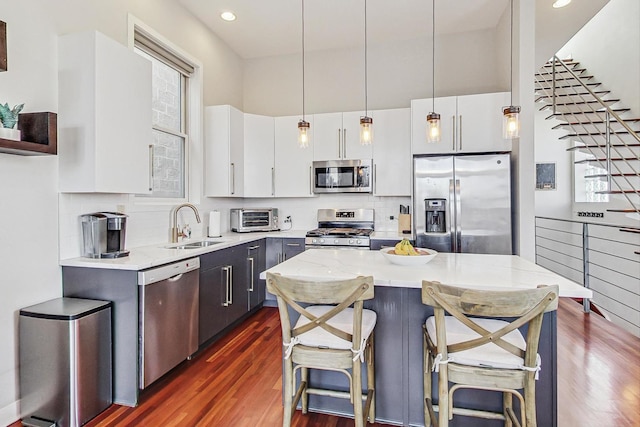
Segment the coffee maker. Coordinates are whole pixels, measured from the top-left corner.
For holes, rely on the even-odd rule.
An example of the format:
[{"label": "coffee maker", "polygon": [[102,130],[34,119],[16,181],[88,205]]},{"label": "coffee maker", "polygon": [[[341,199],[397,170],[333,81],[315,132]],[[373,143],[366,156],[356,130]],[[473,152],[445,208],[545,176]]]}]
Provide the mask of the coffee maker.
[{"label": "coffee maker", "polygon": [[97,212],[95,213],[81,215],[83,238],[83,256],[91,258],[115,258],[124,257],[129,255],[129,251],[125,249],[126,221],[127,215],[115,212]]},{"label": "coffee maker", "polygon": [[446,199],[425,199],[425,214],[426,218],[425,231],[427,233],[446,233]]}]

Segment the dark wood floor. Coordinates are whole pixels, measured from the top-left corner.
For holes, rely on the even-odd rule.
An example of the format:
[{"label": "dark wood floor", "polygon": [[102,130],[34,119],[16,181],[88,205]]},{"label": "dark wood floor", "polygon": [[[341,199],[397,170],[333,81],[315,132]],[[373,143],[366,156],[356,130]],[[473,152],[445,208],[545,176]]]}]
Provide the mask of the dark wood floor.
[{"label": "dark wood floor", "polygon": [[[145,391],[138,407],[132,408],[113,405],[85,426],[92,427],[117,426],[184,426],[249,427],[280,426],[282,422],[281,391],[281,343],[278,313],[276,308],[264,308],[240,325],[231,333],[189,361],[183,364]],[[602,426],[631,427],[640,426],[640,339],[612,325],[599,316],[583,314],[580,304],[562,298],[558,312],[558,364],[559,370],[558,389],[559,427],[579,427]],[[354,426],[350,419],[318,414],[302,415],[298,410],[292,425],[299,427],[339,427]]]}]

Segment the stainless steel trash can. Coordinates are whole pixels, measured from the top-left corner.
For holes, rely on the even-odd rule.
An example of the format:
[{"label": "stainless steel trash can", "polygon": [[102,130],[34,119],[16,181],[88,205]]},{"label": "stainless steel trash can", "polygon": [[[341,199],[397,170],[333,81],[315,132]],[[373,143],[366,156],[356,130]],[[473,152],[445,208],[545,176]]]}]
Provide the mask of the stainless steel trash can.
[{"label": "stainless steel trash can", "polygon": [[23,418],[31,417],[54,422],[61,427],[72,427],[81,426],[107,408],[112,402],[112,349],[111,326],[111,302],[76,298],[59,298],[21,309],[19,319],[19,374],[21,414]]}]

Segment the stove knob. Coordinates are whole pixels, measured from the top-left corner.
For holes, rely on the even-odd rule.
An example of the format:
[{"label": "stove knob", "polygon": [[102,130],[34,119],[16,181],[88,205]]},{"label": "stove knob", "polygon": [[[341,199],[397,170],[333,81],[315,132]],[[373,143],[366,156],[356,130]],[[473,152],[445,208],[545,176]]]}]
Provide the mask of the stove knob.
[{"label": "stove knob", "polygon": [[361,242],[361,240],[359,239],[355,241],[357,242],[355,243],[360,244]]},{"label": "stove knob", "polygon": [[[352,240],[351,238],[349,241],[349,244],[353,244],[354,242],[353,238]],[[358,242],[359,244],[359,239]]]},{"label": "stove knob", "polygon": [[313,244],[317,243],[317,239],[312,239],[312,243],[315,243]]},{"label": "stove knob", "polygon": [[320,239],[320,243],[324,243],[326,241],[324,239]]},{"label": "stove knob", "polygon": [[335,244],[339,244],[339,240],[337,239],[335,239],[334,242]]}]

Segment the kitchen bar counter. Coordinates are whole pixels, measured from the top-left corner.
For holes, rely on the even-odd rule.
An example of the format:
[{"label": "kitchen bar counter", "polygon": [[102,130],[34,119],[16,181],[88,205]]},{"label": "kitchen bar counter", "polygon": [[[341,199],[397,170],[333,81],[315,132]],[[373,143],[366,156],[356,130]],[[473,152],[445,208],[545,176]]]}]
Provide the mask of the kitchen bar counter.
[{"label": "kitchen bar counter", "polygon": [[[405,426],[424,426],[422,373],[423,367],[422,340],[422,327],[427,317],[433,314],[433,309],[421,303],[421,283],[423,279],[436,280],[446,284],[482,289],[518,289],[557,284],[563,297],[591,297],[591,291],[518,256],[499,255],[454,254],[440,253],[428,264],[416,267],[393,265],[377,251],[321,250],[309,250],[266,271],[311,280],[328,280],[350,278],[359,275],[373,275],[375,282],[375,298],[365,302],[365,307],[377,312],[375,360],[376,368],[376,421]],[[557,312],[549,312],[544,315],[539,350],[543,365],[537,385],[536,401],[539,426],[557,427]],[[472,390],[461,390],[456,393],[456,401],[461,406],[501,411],[502,399],[499,394]],[[352,416],[353,410],[348,401],[322,396],[311,396],[309,402],[310,410]],[[346,378],[337,372],[311,370],[309,383],[345,390]],[[503,426],[504,422],[458,416],[453,417],[450,426],[496,427]],[[433,374],[435,397],[437,402],[437,374]],[[264,271],[260,277],[267,277]]]},{"label": "kitchen bar counter", "polygon": [[[373,275],[376,286],[384,286],[421,289],[421,280],[432,280],[447,284],[486,289],[514,289],[534,288],[540,284],[560,286],[560,297],[592,298],[592,292],[588,289],[518,256],[502,255],[460,254],[440,253],[430,262],[424,265],[411,267],[392,264],[378,251],[358,251],[315,249],[306,251],[292,259],[271,268],[269,272],[311,280],[322,278],[329,280],[336,280],[350,278],[360,275]],[[260,278],[266,278],[266,274],[262,273]]]}]

